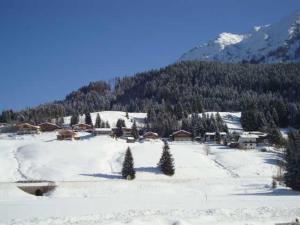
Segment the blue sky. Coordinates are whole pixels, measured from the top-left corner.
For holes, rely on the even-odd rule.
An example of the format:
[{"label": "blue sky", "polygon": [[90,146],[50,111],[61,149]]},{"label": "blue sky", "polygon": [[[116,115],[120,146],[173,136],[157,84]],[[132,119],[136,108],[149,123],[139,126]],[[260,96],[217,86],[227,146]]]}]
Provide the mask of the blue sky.
[{"label": "blue sky", "polygon": [[269,24],[277,21],[286,15],[300,8],[300,0],[147,0],[109,0],[105,1],[95,0],[33,0],[0,0],[0,75],[1,79],[0,92],[0,110],[11,108],[16,110],[54,100],[63,99],[66,94],[92,81],[99,80],[108,80],[118,76],[130,75],[154,68],[158,68],[175,62],[183,53],[198,44],[213,38],[223,31],[241,33],[246,32],[256,25]]}]

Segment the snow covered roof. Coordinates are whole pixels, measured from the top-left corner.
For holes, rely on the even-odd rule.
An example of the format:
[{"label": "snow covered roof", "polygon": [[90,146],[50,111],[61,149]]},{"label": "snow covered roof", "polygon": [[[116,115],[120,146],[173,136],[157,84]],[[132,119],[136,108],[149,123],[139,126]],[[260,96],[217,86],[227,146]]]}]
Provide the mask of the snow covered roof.
[{"label": "snow covered roof", "polygon": [[109,128],[94,128],[94,131],[110,131],[113,129]]},{"label": "snow covered roof", "polygon": [[127,137],[128,140],[135,140],[135,138],[133,137]]},{"label": "snow covered roof", "polygon": [[240,135],[240,138],[247,139],[254,139],[255,137],[255,139],[259,137],[258,135],[252,134],[244,134]]},{"label": "snow covered roof", "polygon": [[216,132],[206,132],[205,135],[208,136],[212,136],[216,135]]}]

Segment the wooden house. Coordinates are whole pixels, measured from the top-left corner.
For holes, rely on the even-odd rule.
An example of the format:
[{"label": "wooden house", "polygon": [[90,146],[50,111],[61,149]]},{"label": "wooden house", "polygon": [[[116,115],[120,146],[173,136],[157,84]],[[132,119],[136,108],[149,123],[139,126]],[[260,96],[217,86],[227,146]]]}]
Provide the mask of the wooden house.
[{"label": "wooden house", "polygon": [[257,145],[257,140],[258,136],[253,134],[245,133],[241,134],[238,140],[239,147],[242,149],[255,149]]},{"label": "wooden house", "polygon": [[17,133],[18,135],[29,134],[36,134],[40,133],[40,128],[39,126],[35,126],[28,123],[22,123],[17,125]]},{"label": "wooden house", "polygon": [[92,133],[94,136],[105,135],[112,135],[112,129],[110,128],[94,128],[92,131]]},{"label": "wooden house", "polygon": [[174,141],[192,141],[192,134],[189,132],[184,130],[180,130],[175,132],[171,135],[171,139]]},{"label": "wooden house", "polygon": [[211,141],[215,141],[216,136],[216,132],[206,132],[204,136],[205,140],[205,141],[210,142]]},{"label": "wooden house", "polygon": [[77,124],[73,126],[73,130],[78,131],[91,131],[92,127],[93,126],[86,124],[82,123],[78,123],[80,124]]},{"label": "wooden house", "polygon": [[60,129],[57,136],[57,140],[67,140],[80,139],[77,136],[77,135],[73,130],[67,129],[62,129],[61,131]]},{"label": "wooden house", "polygon": [[44,123],[40,124],[39,123],[40,129],[42,132],[49,132],[54,131],[61,128],[62,127],[60,127],[57,125],[53,123],[47,122]]},{"label": "wooden house", "polygon": [[135,138],[133,137],[127,137],[126,140],[127,143],[134,143],[135,142]]},{"label": "wooden house", "polygon": [[149,131],[150,132],[146,132],[143,136],[144,139],[158,139],[159,137],[159,135],[157,133]]}]

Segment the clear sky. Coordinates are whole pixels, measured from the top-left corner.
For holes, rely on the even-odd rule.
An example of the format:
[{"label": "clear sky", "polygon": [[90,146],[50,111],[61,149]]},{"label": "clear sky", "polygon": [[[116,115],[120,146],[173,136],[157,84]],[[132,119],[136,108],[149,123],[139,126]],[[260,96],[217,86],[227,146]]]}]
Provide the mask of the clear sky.
[{"label": "clear sky", "polygon": [[154,68],[158,68],[175,62],[182,54],[194,46],[213,38],[221,32],[231,32],[241,33],[249,31],[253,26],[272,23],[300,8],[300,0],[146,0],[68,0],[0,0],[0,110],[10,108],[17,110],[49,101],[63,99],[66,94],[92,81],[99,80],[108,80],[118,76],[130,75]]}]

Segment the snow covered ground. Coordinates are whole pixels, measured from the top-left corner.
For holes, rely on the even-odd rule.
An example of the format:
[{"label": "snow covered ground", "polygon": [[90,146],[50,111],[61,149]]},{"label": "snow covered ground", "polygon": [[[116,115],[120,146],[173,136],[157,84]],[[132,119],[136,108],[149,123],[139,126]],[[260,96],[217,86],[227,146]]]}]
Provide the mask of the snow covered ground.
[{"label": "snow covered ground", "polygon": [[[271,224],[290,221],[300,216],[300,193],[292,191],[280,186],[275,189],[271,188],[272,176],[277,174],[276,164],[281,155],[271,152],[261,152],[257,150],[242,151],[218,145],[210,144],[210,154],[207,155],[203,144],[188,142],[177,143],[170,141],[170,148],[175,160],[176,174],[172,177],[163,176],[156,167],[161,154],[163,142],[159,141],[148,141],[127,144],[123,139],[115,140],[107,136],[92,137],[87,133],[79,133],[83,138],[79,141],[57,141],[54,133],[45,133],[38,135],[17,136],[9,134],[0,134],[0,225],[58,225],[65,224],[88,225],[111,224],[150,225],[154,224],[163,225],[220,224]],[[37,197],[27,194],[16,187],[14,181],[32,179],[55,180],[58,186],[56,190],[43,197]],[[122,180],[120,176],[121,166],[125,151],[128,146],[132,149],[137,174],[135,180],[131,181]]]},{"label": "snow covered ground", "polygon": [[[115,127],[116,123],[118,119],[122,119],[125,120],[126,127],[131,127],[133,123],[133,121],[136,121],[138,127],[139,126],[143,126],[144,124],[144,120],[147,116],[147,113],[128,113],[128,119],[126,116],[126,112],[118,111],[102,111],[98,112],[95,112],[91,113],[91,116],[93,124],[95,124],[96,118],[98,113],[99,113],[101,120],[105,122],[108,121],[111,127]],[[66,117],[64,117],[64,123],[66,124],[70,124],[71,115]],[[85,115],[81,115],[80,117],[79,115],[79,122],[85,123]]]}]

